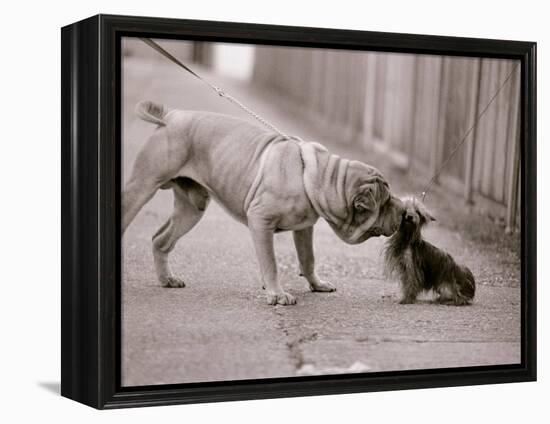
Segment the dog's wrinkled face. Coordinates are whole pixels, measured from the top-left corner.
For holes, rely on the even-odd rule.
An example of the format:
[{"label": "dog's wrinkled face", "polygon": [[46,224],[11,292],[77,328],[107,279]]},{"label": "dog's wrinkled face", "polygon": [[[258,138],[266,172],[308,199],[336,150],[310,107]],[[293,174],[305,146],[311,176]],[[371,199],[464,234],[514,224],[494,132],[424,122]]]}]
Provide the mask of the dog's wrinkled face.
[{"label": "dog's wrinkled face", "polygon": [[376,237],[381,235],[388,236],[392,235],[399,227],[404,209],[401,200],[391,194],[389,184],[377,169],[356,161],[352,161],[349,166],[348,175],[346,185],[347,216],[344,222],[338,226],[333,223],[329,224],[341,239],[350,244],[360,243],[371,237]]}]

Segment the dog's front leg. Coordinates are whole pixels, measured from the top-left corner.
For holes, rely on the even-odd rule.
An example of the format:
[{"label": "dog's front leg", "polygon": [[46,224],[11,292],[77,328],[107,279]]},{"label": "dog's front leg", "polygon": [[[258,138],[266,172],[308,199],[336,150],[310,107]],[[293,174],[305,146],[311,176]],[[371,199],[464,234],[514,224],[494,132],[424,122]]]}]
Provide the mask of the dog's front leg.
[{"label": "dog's front leg", "polygon": [[278,280],[277,269],[273,241],[273,230],[265,227],[262,223],[249,222],[249,226],[261,272],[264,286],[267,292],[267,296],[268,304],[273,305],[279,304],[284,305],[296,304],[296,300],[291,294],[284,292]]},{"label": "dog's front leg", "polygon": [[334,292],[336,289],[330,282],[322,281],[317,275],[315,271],[315,264],[313,248],[313,226],[300,230],[294,231],[293,236],[301,271],[301,275],[308,281],[311,291],[316,292]]}]

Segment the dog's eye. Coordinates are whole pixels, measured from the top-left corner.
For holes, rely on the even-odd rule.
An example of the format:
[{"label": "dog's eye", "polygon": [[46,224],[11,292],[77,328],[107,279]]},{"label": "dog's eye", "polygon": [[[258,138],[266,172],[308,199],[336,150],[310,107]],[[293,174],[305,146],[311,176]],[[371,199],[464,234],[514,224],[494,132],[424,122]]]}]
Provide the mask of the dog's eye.
[{"label": "dog's eye", "polygon": [[364,201],[361,200],[363,199],[356,199],[353,204],[356,211],[361,213],[365,212],[369,210],[369,208]]}]

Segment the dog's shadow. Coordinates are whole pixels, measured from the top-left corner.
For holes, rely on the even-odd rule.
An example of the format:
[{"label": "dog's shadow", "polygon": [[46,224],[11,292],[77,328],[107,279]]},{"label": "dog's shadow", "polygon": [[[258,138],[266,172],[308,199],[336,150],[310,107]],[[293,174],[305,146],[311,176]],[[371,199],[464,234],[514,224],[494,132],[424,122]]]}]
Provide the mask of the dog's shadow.
[{"label": "dog's shadow", "polygon": [[472,306],[473,302],[462,304],[456,304],[451,301],[442,301],[437,298],[426,295],[422,297],[417,298],[414,303],[401,304],[399,300],[399,296],[391,294],[387,294],[380,296],[384,301],[388,301],[396,304],[400,306],[420,306],[418,305],[427,306],[455,307]]},{"label": "dog's shadow", "polygon": [[442,301],[438,299],[424,299],[422,300],[418,300],[414,303],[419,304],[421,304],[437,306],[446,307],[458,307],[471,306],[472,303],[468,303],[458,304],[452,301]]}]

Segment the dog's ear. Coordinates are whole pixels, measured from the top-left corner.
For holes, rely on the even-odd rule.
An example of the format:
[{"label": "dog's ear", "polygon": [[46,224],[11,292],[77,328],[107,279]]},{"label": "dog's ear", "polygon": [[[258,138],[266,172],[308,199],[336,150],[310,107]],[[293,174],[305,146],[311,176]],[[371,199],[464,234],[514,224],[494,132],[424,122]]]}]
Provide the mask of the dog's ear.
[{"label": "dog's ear", "polygon": [[386,202],[390,197],[389,186],[381,176],[377,175],[374,175],[358,188],[358,193],[353,200],[353,205],[355,209],[360,211],[367,210],[374,210]]},{"label": "dog's ear", "polygon": [[436,221],[436,219],[428,209],[422,204],[417,204],[417,209],[419,214],[424,221],[425,222]]},{"label": "dog's ear", "polygon": [[359,188],[359,192],[353,200],[353,205],[356,210],[361,211],[370,211],[375,209],[377,204],[376,200],[378,195],[378,183],[367,183],[369,184],[364,184]]}]

